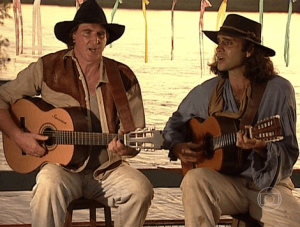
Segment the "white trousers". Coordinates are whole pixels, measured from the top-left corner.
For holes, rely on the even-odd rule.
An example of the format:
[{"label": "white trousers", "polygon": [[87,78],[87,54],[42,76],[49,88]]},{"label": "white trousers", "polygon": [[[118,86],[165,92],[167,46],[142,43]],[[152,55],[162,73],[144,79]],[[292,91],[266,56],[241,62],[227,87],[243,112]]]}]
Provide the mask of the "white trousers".
[{"label": "white trousers", "polygon": [[223,175],[214,170],[205,168],[198,168],[189,171],[185,176],[180,187],[183,193],[183,201],[185,216],[185,223],[187,227],[215,227],[219,220],[221,215],[231,215],[248,212],[255,219],[264,224],[264,227],[300,227],[300,205],[296,198],[292,195],[293,184],[289,178],[284,180],[274,187],[272,191],[261,190],[249,179]]},{"label": "white trousers", "polygon": [[37,175],[37,182],[33,190],[33,197],[30,204],[32,219],[32,227],[62,227],[64,223],[67,208],[69,203],[73,200],[83,196],[89,199],[94,199],[109,206],[117,209],[114,219],[114,226],[118,226],[123,227],[128,226],[142,226],[144,222],[153,197],[153,187],[147,178],[139,171],[125,164],[114,171],[104,181],[98,181],[93,178],[92,173],[85,174],[84,172],[80,173],[71,173],[54,164],[46,164]]}]

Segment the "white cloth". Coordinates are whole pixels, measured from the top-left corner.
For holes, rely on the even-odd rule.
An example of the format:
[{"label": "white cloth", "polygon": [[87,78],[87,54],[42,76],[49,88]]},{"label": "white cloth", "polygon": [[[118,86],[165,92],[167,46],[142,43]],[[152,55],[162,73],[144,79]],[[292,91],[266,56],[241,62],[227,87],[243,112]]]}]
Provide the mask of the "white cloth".
[{"label": "white cloth", "polygon": [[153,187],[147,178],[139,171],[124,163],[110,174],[104,181],[98,181],[93,178],[93,172],[71,173],[54,164],[46,164],[37,175],[37,183],[33,190],[33,197],[30,204],[32,217],[32,227],[62,227],[64,223],[67,205],[73,200],[82,197],[89,199],[94,199],[111,207],[117,208],[116,215],[114,219],[114,226],[118,226],[122,227],[127,226],[142,226],[145,219],[153,197]]},{"label": "white cloth", "polygon": [[255,219],[265,224],[264,227],[300,227],[300,204],[292,194],[293,184],[289,177],[283,180],[270,191],[264,190],[260,190],[253,182],[250,178],[243,178],[224,175],[214,170],[206,168],[197,168],[189,171],[185,176],[180,187],[183,193],[183,201],[185,216],[185,223],[187,227],[215,227],[218,222],[221,215],[231,215],[248,212]]}]

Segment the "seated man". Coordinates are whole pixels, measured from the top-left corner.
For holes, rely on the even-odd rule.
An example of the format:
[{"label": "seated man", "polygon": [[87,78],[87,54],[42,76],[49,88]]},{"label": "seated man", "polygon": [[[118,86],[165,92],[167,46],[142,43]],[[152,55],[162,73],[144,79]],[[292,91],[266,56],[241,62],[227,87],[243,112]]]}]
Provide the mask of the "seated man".
[{"label": "seated man", "polygon": [[[145,122],[144,111],[140,87],[137,79],[129,67],[121,63],[103,57],[103,52],[106,46],[121,37],[125,29],[123,25],[107,23],[105,15],[101,7],[93,0],[86,0],[77,11],[73,21],[65,21],[55,24],[55,34],[58,39],[68,45],[68,49],[49,54],[40,58],[18,74],[16,79],[0,87],[0,130],[27,154],[38,158],[47,155],[47,149],[40,143],[47,140],[47,136],[34,133],[21,131],[12,119],[9,109],[16,101],[27,96],[41,95],[42,100],[55,107],[75,107],[82,110],[84,120],[92,131],[107,133],[123,133],[125,121],[119,118],[122,113],[117,111],[118,106],[114,101],[114,92],[120,92],[130,108],[121,110],[132,116],[133,120],[133,128],[145,128]],[[126,146],[115,137],[104,146],[85,147],[88,158],[76,166],[63,166],[51,163],[44,164],[37,175],[36,184],[33,189],[33,196],[31,203],[32,227],[60,227],[64,226],[66,210],[72,200],[82,197],[96,200],[117,209],[114,219],[114,226],[143,226],[153,195],[153,189],[151,183],[142,173],[130,166],[123,160],[122,156],[135,156],[140,152],[133,148]],[[116,73],[119,77],[124,90],[115,89],[115,81],[110,80]]]},{"label": "seated man", "polygon": [[[252,217],[266,226],[295,227],[300,225],[300,205],[292,194],[294,186],[290,178],[294,165],[298,158],[299,152],[296,134],[296,106],[294,89],[290,82],[275,73],[270,57],[275,55],[275,51],[261,44],[261,24],[236,14],[228,15],[219,31],[204,31],[205,35],[218,45],[214,57],[214,62],[210,64],[210,70],[218,76],[213,78],[194,88],[181,103],[178,109],[169,119],[163,133],[166,140],[165,147],[170,150],[169,157],[173,160],[180,159],[186,173],[181,185],[186,226],[195,226],[212,227],[217,224],[221,215],[232,215],[249,212]],[[245,129],[259,121],[279,114],[282,129],[283,139],[279,141],[266,142],[262,139],[250,137]],[[244,160],[242,167],[233,171],[230,167],[223,171],[217,166],[213,166],[212,162],[217,154],[214,149],[222,149],[231,152],[239,150],[234,162],[229,162],[229,166],[239,165],[239,160]],[[227,147],[215,141],[210,141],[214,129],[219,130],[212,118],[226,125],[219,124],[222,130],[228,131],[230,127],[234,128],[236,123],[229,125],[233,118],[241,130],[233,130],[233,136],[229,140],[235,145]],[[205,120],[195,130],[191,120],[196,118],[210,119],[208,124]],[[191,130],[194,138],[189,140]],[[229,153],[230,157],[235,153]],[[206,128],[201,128],[204,124]],[[217,146],[212,146],[216,142]],[[194,168],[196,163],[198,168]]]}]

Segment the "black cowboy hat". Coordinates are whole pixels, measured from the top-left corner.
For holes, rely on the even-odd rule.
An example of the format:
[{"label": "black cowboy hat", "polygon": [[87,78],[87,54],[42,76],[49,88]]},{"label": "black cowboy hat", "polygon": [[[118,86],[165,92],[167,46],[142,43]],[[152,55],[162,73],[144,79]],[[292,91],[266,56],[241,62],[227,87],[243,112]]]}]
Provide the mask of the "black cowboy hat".
[{"label": "black cowboy hat", "polygon": [[71,30],[76,26],[82,23],[95,23],[104,26],[109,34],[109,37],[106,44],[107,45],[111,43],[120,38],[123,34],[125,29],[124,25],[115,24],[111,23],[107,23],[106,17],[103,10],[97,3],[95,0],[87,0],[81,5],[76,14],[73,21],[66,21],[60,22],[55,25],[54,32],[57,39],[69,45],[71,39],[70,34]]},{"label": "black cowboy hat", "polygon": [[261,42],[261,24],[259,23],[239,15],[235,14],[229,14],[226,18],[222,26],[219,31],[203,31],[206,36],[214,42],[218,44],[218,42],[217,38],[218,34],[223,34],[231,36],[237,36],[250,41],[259,46],[264,50],[268,57],[269,56],[275,56],[275,52],[274,50],[262,45]]}]

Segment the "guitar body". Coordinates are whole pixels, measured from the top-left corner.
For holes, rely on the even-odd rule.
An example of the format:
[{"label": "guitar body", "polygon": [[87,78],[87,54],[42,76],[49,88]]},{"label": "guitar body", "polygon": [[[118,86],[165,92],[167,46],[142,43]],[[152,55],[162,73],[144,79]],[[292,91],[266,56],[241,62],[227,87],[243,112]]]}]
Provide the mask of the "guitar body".
[{"label": "guitar body", "polygon": [[234,145],[228,146],[214,150],[212,142],[213,139],[222,135],[231,134],[236,134],[238,130],[237,126],[234,120],[229,118],[223,117],[209,117],[203,121],[202,119],[192,118],[189,123],[190,131],[191,129],[192,142],[198,144],[202,144],[206,155],[206,161],[199,163],[182,163],[183,174],[186,174],[190,169],[203,167],[210,168],[222,173],[227,174],[233,175],[241,173],[245,168],[245,163],[246,165],[248,155],[250,154],[250,150],[243,150],[238,148]]},{"label": "guitar body", "polygon": [[[13,119],[17,125],[25,131],[41,134],[48,130],[56,130],[75,131],[73,130],[87,131],[88,127],[86,121],[85,122],[81,108],[54,108],[52,109],[39,101],[33,101],[36,99],[19,99],[12,107],[11,112]],[[26,173],[34,171],[41,165],[46,162],[59,163],[64,166],[74,166],[79,164],[85,160],[88,156],[87,147],[77,145],[63,144],[56,144],[46,143],[47,153],[42,157],[38,158],[34,156],[28,155],[21,150],[18,146],[5,135],[3,133],[3,144],[5,157],[10,167],[14,170],[21,173]]]}]

